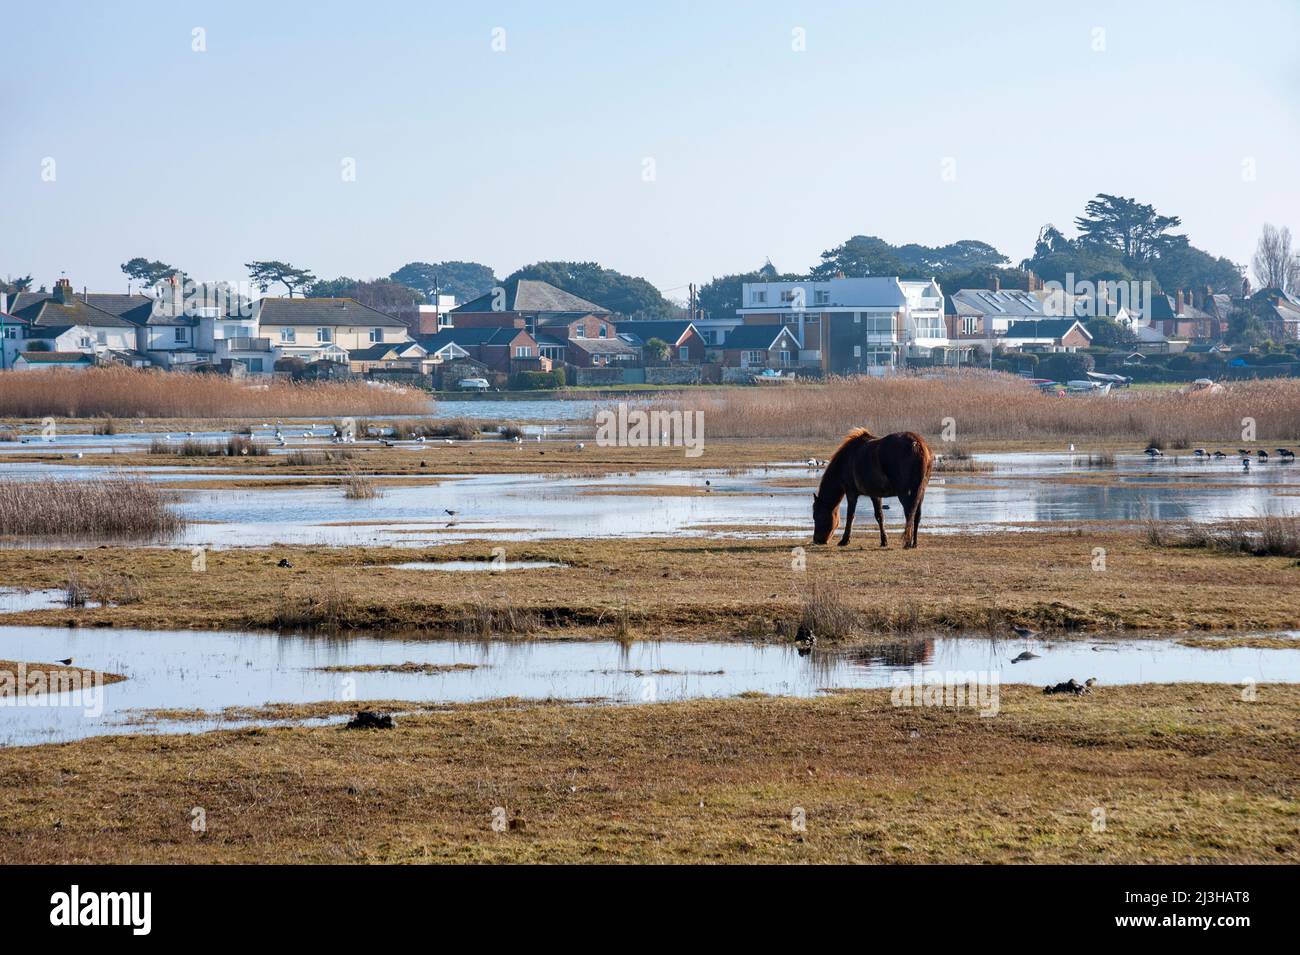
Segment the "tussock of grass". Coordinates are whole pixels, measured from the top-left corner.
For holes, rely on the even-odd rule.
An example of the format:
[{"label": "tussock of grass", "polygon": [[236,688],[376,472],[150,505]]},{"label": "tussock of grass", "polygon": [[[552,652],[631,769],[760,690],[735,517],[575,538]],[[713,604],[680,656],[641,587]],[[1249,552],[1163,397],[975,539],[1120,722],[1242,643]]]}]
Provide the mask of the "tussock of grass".
[{"label": "tussock of grass", "polygon": [[430,403],[426,393],[391,385],[375,386],[361,382],[323,382],[303,383],[255,378],[240,380],[217,375],[202,375],[113,367],[67,372],[53,370],[0,375],[0,415],[25,418],[114,416],[127,419],[156,417],[187,418],[408,414],[427,413]]},{"label": "tussock of grass", "polygon": [[293,450],[284,455],[282,459],[286,465],[300,467],[318,466],[324,464],[352,460],[354,456],[353,452],[349,450]]},{"label": "tussock of grass", "polygon": [[376,438],[384,436],[397,440],[413,440],[420,437],[467,440],[477,437],[479,433],[478,425],[470,419],[412,419],[383,422],[359,422],[358,433],[363,437]]},{"label": "tussock of grass", "polygon": [[160,438],[152,438],[148,453],[158,455],[175,455],[185,457],[259,457],[268,455],[269,450],[266,444],[258,442],[248,435],[233,434],[225,442],[204,440],[189,438],[178,442]]},{"label": "tussock of grass", "polygon": [[113,477],[93,480],[28,481],[0,480],[0,534],[39,536],[134,537],[174,534],[186,523],[167,503],[164,492],[149,480],[139,477]]},{"label": "tussock of grass", "polygon": [[354,470],[342,482],[345,499],[365,500],[378,498],[382,495],[378,485],[373,478]]},{"label": "tussock of grass", "polygon": [[1300,516],[1284,516],[1271,515],[1212,524],[1171,524],[1154,520],[1145,522],[1146,542],[1159,547],[1202,548],[1226,553],[1265,556],[1300,557]]}]

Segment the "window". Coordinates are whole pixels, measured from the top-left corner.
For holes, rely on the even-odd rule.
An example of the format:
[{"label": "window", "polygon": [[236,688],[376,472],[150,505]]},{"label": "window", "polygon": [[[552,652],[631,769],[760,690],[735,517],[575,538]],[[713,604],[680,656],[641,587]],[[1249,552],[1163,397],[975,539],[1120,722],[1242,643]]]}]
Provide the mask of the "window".
[{"label": "window", "polygon": [[316,341],[319,343],[330,343],[332,340],[332,330],[328,327],[317,327],[316,332]]},{"label": "window", "polygon": [[106,332],[98,331],[96,334],[97,343],[103,345],[107,343],[107,337]]},{"label": "window", "polygon": [[685,346],[680,346],[678,352],[679,361],[688,362],[690,359],[689,347]]},{"label": "window", "polygon": [[532,350],[531,346],[516,346],[514,350],[514,358],[528,358],[532,357]]},{"label": "window", "polygon": [[781,302],[794,302],[797,293],[793,290],[783,290],[781,293]]},{"label": "window", "polygon": [[762,350],[751,350],[744,352],[742,364],[745,365],[766,364],[767,352]]},{"label": "window", "polygon": [[862,354],[861,345],[853,345],[853,358],[861,358]]},{"label": "window", "polygon": [[962,333],[965,335],[975,335],[978,331],[978,319],[975,317],[962,317]]},{"label": "window", "polygon": [[89,336],[81,336],[79,340],[79,348],[87,348],[91,347],[91,340]]},{"label": "window", "polygon": [[765,304],[767,300],[767,294],[765,290],[756,290],[751,293],[751,300],[753,304]]},{"label": "window", "polygon": [[787,365],[790,363],[791,353],[787,350],[783,350],[779,352],[779,360],[781,365]]},{"label": "window", "polygon": [[291,327],[285,327],[280,329],[280,341],[283,343],[293,343],[296,339],[296,330]]},{"label": "window", "polygon": [[177,325],[174,329],[174,342],[179,343],[184,343],[188,341],[188,329]]},{"label": "window", "polygon": [[247,367],[249,371],[259,373],[263,372],[263,359],[257,358],[255,359],[247,359]]},{"label": "window", "polygon": [[5,325],[3,328],[3,334],[5,338],[14,339],[18,338],[18,327],[13,325]]},{"label": "window", "polygon": [[369,330],[369,341],[372,343],[383,343],[384,339],[383,328],[376,327]]},{"label": "window", "polygon": [[814,299],[815,304],[825,305],[829,303],[829,291],[825,290],[815,290]]},{"label": "window", "polygon": [[607,337],[607,325],[601,324],[599,332],[599,337],[603,338]]}]

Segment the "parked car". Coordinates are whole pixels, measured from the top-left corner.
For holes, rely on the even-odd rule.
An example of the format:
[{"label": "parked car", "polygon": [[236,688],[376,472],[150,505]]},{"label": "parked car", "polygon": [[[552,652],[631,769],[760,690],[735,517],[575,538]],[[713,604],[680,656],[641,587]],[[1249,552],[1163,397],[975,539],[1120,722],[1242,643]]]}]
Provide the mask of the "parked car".
[{"label": "parked car", "polygon": [[490,389],[490,384],[486,379],[480,378],[469,378],[459,380],[457,384],[459,389],[464,390],[472,390],[485,391]]}]

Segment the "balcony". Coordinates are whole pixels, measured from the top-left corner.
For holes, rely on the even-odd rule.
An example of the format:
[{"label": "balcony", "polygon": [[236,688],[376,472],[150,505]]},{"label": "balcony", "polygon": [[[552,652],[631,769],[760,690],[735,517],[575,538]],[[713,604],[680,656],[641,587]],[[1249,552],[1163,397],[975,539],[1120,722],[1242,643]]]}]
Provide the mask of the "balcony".
[{"label": "balcony", "polygon": [[243,352],[271,352],[271,342],[269,338],[249,337],[236,337],[216,340],[217,351],[222,353]]}]

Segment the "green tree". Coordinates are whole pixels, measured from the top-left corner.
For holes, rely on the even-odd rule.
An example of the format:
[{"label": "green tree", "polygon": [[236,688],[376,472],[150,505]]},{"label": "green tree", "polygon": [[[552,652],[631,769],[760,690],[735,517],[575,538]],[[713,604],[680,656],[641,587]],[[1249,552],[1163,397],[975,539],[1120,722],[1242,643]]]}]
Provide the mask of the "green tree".
[{"label": "green tree", "polygon": [[1190,290],[1208,288],[1215,289],[1239,287],[1244,270],[1227,258],[1214,256],[1191,245],[1185,236],[1174,236],[1169,239],[1151,266],[1160,291],[1170,292],[1182,289]]},{"label": "green tree", "polygon": [[832,278],[841,273],[847,277],[858,277],[900,275],[905,271],[902,262],[897,256],[895,247],[879,237],[858,235],[837,246],[821,253],[821,262],[811,270],[811,277],[818,279]]},{"label": "green tree", "polygon": [[1080,234],[1079,243],[1109,247],[1120,251],[1124,263],[1131,268],[1151,261],[1170,240],[1169,230],[1181,225],[1180,217],[1159,215],[1152,205],[1140,203],[1133,199],[1105,194],[1100,194],[1087,203],[1084,214],[1074,220]]},{"label": "green tree", "polygon": [[1270,339],[1268,327],[1257,312],[1253,302],[1232,309],[1228,319],[1228,329],[1225,338],[1228,343],[1256,346]]},{"label": "green tree", "polygon": [[12,278],[0,280],[0,291],[10,295],[14,295],[29,290],[33,280],[30,274],[24,277]]},{"label": "green tree", "polygon": [[670,347],[666,341],[656,337],[652,337],[644,343],[643,350],[644,357],[658,361],[663,361],[667,359],[670,353]]},{"label": "green tree", "polygon": [[295,291],[306,288],[316,281],[316,277],[308,270],[297,268],[287,263],[276,260],[256,260],[245,265],[253,282],[265,293],[271,284],[285,285],[289,298],[293,297]]},{"label": "green tree", "polygon": [[1085,327],[1092,336],[1094,346],[1110,347],[1131,344],[1136,341],[1136,337],[1130,329],[1111,318],[1105,317],[1099,317],[1085,321]]},{"label": "green tree", "polygon": [[1038,366],[1039,376],[1060,382],[1083,379],[1089,371],[1093,370],[1095,363],[1091,356],[1082,352],[1060,352],[1047,355],[1040,359]]},{"label": "green tree", "polygon": [[159,260],[148,260],[143,257],[135,257],[122,264],[120,268],[127,276],[140,282],[147,286],[151,286],[175,274],[179,274],[180,270]]},{"label": "green tree", "polygon": [[800,281],[808,276],[792,274],[778,274],[770,262],[758,271],[715,277],[700,287],[697,294],[698,306],[707,317],[733,317],[737,309],[742,308],[743,284],[748,283],[779,281]]},{"label": "green tree", "polygon": [[437,263],[409,262],[388,276],[393,281],[419,291],[431,300],[436,293],[454,295],[461,304],[485,294],[498,284],[494,272],[490,267],[478,263],[458,261],[446,261]]},{"label": "green tree", "polygon": [[351,298],[364,305],[384,311],[392,312],[403,308],[425,303],[426,297],[419,291],[387,278],[368,280],[355,280],[345,276],[330,280],[314,280],[305,292],[307,298]]}]

